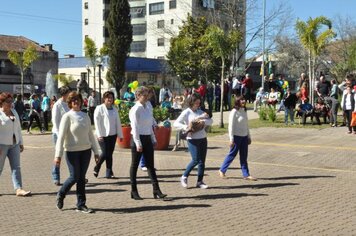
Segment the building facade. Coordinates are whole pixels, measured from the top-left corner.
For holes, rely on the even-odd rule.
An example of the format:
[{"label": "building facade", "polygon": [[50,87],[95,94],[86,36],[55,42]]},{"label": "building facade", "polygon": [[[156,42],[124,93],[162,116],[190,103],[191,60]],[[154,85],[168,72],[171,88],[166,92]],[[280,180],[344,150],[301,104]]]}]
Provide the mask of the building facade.
[{"label": "building facade", "polygon": [[30,45],[34,45],[39,57],[25,72],[24,77],[24,92],[28,95],[33,92],[37,92],[40,93],[45,91],[46,85],[46,80],[49,74],[52,75],[58,73],[58,52],[53,49],[51,44],[41,45],[31,40],[21,36],[0,35],[0,91],[4,91],[14,93],[20,93],[21,89],[21,77],[19,68],[10,61],[8,57],[8,52],[11,51],[22,52]]},{"label": "building facade", "polygon": [[[236,27],[242,32],[244,40],[240,43],[235,55],[239,57],[238,53],[244,51],[245,44],[246,10],[246,0],[155,0],[129,0],[131,16],[131,21],[133,28],[133,39],[130,56],[163,59],[166,57],[170,47],[170,38],[179,34],[179,28],[187,18],[188,14],[194,17],[205,16],[209,22],[213,22],[220,25],[223,29],[227,30]],[[82,0],[82,19],[83,17],[82,37],[83,43],[86,36],[94,40],[99,49],[108,40],[108,32],[105,26],[105,20],[109,13],[109,6],[110,0]],[[238,64],[244,65],[244,55],[240,60]]]}]

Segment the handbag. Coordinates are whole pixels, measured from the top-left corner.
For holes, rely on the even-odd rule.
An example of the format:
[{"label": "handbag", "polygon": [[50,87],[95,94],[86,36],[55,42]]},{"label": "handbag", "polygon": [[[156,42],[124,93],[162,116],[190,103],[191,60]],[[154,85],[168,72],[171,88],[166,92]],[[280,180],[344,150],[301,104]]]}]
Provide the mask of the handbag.
[{"label": "handbag", "polygon": [[352,112],[352,118],[350,124],[351,128],[352,127],[356,126],[356,112]]}]

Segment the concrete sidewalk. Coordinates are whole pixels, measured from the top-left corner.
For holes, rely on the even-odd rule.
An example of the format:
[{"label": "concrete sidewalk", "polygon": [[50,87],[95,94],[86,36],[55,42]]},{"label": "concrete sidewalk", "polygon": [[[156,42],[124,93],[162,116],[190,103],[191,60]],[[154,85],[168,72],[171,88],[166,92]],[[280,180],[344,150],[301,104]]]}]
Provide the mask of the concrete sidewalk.
[{"label": "concrete sidewalk", "polygon": [[[355,136],[346,134],[346,127],[322,129],[268,128],[251,129],[252,143],[249,152],[249,165],[251,174],[260,179],[254,183],[242,179],[238,159],[233,162],[227,174],[229,179],[220,179],[217,172],[228,150],[227,134],[208,138],[208,153],[204,180],[211,188],[204,190],[195,188],[196,173],[194,169],[189,179],[189,188],[185,189],[180,186],[179,179],[191,157],[185,148],[177,152],[155,151],[155,164],[162,191],[171,197],[171,201],[154,200],[152,194],[152,187],[145,172],[139,171],[139,180],[138,189],[143,201],[135,201],[130,198],[129,170],[131,155],[128,149],[116,149],[114,156],[114,172],[118,179],[103,179],[105,168],[104,164],[98,179],[92,176],[93,160],[87,174],[89,181],[87,188],[87,205],[95,209],[96,214],[82,214],[74,211],[76,200],[74,186],[64,202],[64,212],[55,208],[55,195],[59,187],[52,185],[50,172],[54,152],[50,135],[24,135],[25,149],[21,159],[24,188],[30,189],[34,196],[27,198],[14,197],[8,161],[0,178],[0,226],[2,235],[356,235],[355,183],[356,179]],[[61,168],[63,180],[69,175],[64,161]]]}]

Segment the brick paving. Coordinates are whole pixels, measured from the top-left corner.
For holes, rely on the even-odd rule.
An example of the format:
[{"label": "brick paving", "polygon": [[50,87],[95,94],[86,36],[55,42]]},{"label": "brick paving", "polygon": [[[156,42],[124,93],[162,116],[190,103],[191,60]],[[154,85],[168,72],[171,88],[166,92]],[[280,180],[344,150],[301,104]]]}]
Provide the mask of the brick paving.
[{"label": "brick paving", "polygon": [[[0,235],[196,235],[356,235],[356,186],[356,165],[355,148],[356,136],[346,134],[346,127],[319,130],[286,128],[275,129],[263,128],[251,130],[253,141],[249,151],[249,164],[251,174],[260,179],[254,183],[242,179],[237,158],[227,173],[229,179],[222,179],[218,177],[217,171],[228,149],[227,135],[211,137],[208,141],[209,150],[206,165],[205,182],[211,187],[206,190],[194,188],[197,173],[193,171],[189,179],[189,189],[180,187],[179,178],[190,159],[189,153],[183,148],[176,152],[155,151],[155,163],[162,191],[171,197],[171,201],[154,200],[152,194],[152,188],[145,172],[139,171],[139,180],[138,189],[143,201],[135,201],[130,198],[129,172],[130,158],[130,150],[116,148],[114,156],[114,172],[118,179],[103,179],[104,168],[97,179],[92,174],[94,162],[92,160],[87,176],[90,182],[87,186],[87,205],[96,210],[96,214],[86,214],[74,212],[76,200],[74,191],[66,197],[63,212],[55,208],[55,194],[59,188],[52,184],[50,171],[54,152],[50,135],[24,135],[25,150],[21,158],[24,188],[30,189],[34,196],[26,198],[14,197],[8,162],[6,161],[4,170],[0,180]],[[62,165],[62,180],[69,175],[64,161]]]}]

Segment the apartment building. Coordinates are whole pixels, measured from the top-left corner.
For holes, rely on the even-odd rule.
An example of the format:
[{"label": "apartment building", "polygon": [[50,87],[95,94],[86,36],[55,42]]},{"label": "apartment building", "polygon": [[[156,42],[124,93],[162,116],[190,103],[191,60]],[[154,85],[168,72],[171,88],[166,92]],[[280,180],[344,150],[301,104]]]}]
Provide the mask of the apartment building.
[{"label": "apartment building", "polygon": [[[131,21],[133,28],[133,41],[131,45],[130,57],[140,57],[161,59],[165,59],[170,47],[170,38],[179,34],[179,27],[189,14],[195,17],[202,16],[206,16],[209,22],[217,22],[226,30],[232,27],[238,27],[241,32],[245,35],[246,18],[245,19],[246,5],[246,0],[129,0],[131,16]],[[105,26],[105,20],[109,13],[109,6],[110,0],[82,0],[82,16],[84,24],[82,30],[82,39],[84,43],[85,37],[91,37],[94,41],[99,49],[108,38],[108,32]],[[245,47],[245,39],[239,46],[240,50]],[[244,56],[243,61],[239,61],[242,66],[244,62]],[[237,15],[231,14],[231,12],[237,12]]]}]

